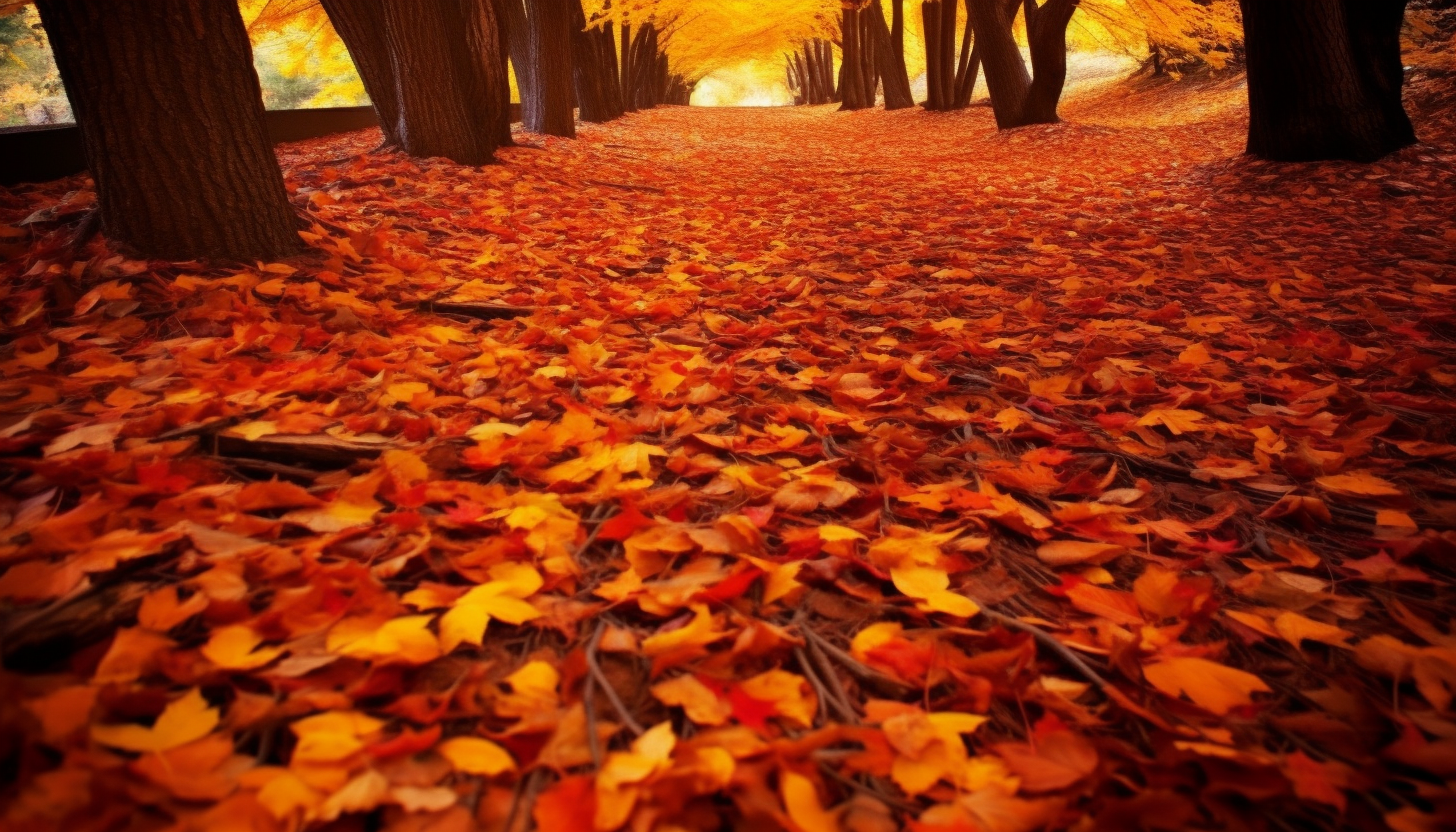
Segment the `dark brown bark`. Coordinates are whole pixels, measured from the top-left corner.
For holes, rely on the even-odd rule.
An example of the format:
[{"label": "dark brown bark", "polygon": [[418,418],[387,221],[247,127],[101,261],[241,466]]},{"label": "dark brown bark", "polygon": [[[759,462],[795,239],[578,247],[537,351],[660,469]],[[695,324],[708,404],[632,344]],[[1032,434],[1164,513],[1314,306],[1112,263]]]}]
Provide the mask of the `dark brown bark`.
[{"label": "dark brown bark", "polygon": [[528,41],[529,32],[527,14],[523,0],[501,0],[502,20],[505,41],[509,50],[509,61],[515,75],[521,103],[527,99],[529,90],[534,90],[534,78],[531,71]]},{"label": "dark brown bark", "polygon": [[1024,125],[1059,122],[1057,108],[1067,75],[1067,53],[1066,36],[1068,25],[1081,0],[1047,0],[1039,6],[1035,0],[1026,0],[1028,38],[1032,62],[1032,82],[1022,106],[1019,122]]},{"label": "dark brown bark", "polygon": [[605,79],[602,72],[602,57],[600,53],[600,39],[595,29],[588,30],[584,11],[581,0],[569,0],[572,14],[571,30],[575,94],[580,118],[587,122],[604,122],[613,118],[610,108]]},{"label": "dark brown bark", "polygon": [[571,138],[575,138],[574,93],[574,77],[572,47],[572,18],[569,0],[528,0],[528,60],[533,80],[534,95],[523,101],[523,120],[527,131]]},{"label": "dark brown bark", "polygon": [[1031,78],[1013,36],[1011,24],[1017,6],[1008,4],[1003,0],[970,0],[971,21],[998,127],[1002,129],[1021,126],[1021,111],[1031,86]]},{"label": "dark brown bark", "polygon": [[840,87],[843,99],[840,110],[845,111],[862,109],[872,106],[873,102],[865,100],[864,91],[863,68],[860,39],[860,29],[857,9],[842,8],[841,17],[842,50]]},{"label": "dark brown bark", "polygon": [[867,4],[857,12],[861,58],[861,67],[860,76],[864,82],[864,99],[871,108],[876,102],[880,78],[878,58],[878,43],[873,32],[871,13]]},{"label": "dark brown bark", "polygon": [[476,165],[489,163],[500,141],[498,103],[493,101],[491,90],[500,90],[499,84],[486,77],[495,70],[494,62],[473,52],[486,37],[471,29],[499,26],[490,3],[483,0],[419,0],[406,4],[385,1],[386,33],[396,79],[400,112],[399,136],[402,148],[413,157],[444,157],[461,164]]},{"label": "dark brown bark", "polygon": [[485,121],[494,130],[494,141],[497,147],[505,147],[514,145],[511,130],[508,45],[504,20],[504,4],[499,0],[460,0],[464,24],[465,46],[470,59],[469,69],[472,74],[470,97],[480,109]]},{"label": "dark brown bark", "polygon": [[1275,160],[1290,161],[1334,159],[1374,160],[1417,140],[1401,100],[1403,77],[1398,39],[1406,5],[1404,0],[1241,0],[1245,33],[1250,114],[1248,153]]},{"label": "dark brown bark", "polygon": [[945,110],[945,97],[941,85],[942,74],[940,70],[940,64],[943,58],[940,49],[941,40],[939,34],[941,19],[939,11],[939,0],[931,0],[921,5],[926,64],[927,98],[925,105],[928,110]]},{"label": "dark brown bark", "polygon": [[979,53],[973,48],[973,30],[970,20],[969,0],[967,0],[967,16],[962,38],[955,79],[955,89],[951,104],[951,109],[963,109],[968,106],[979,70]]},{"label": "dark brown bark", "polygon": [[241,260],[268,259],[292,253],[301,247],[295,219],[264,124],[264,108],[247,35],[236,0],[42,0],[37,5],[80,130],[97,193],[103,231],[110,239],[144,256],[175,260],[210,258]]},{"label": "dark brown bark", "polygon": [[624,22],[621,26],[620,33],[620,65],[619,74],[623,107],[625,112],[632,112],[636,110],[632,85],[633,76],[632,56],[633,48],[632,25]]},{"label": "dark brown bark", "polygon": [[896,60],[890,32],[879,4],[876,0],[867,9],[870,25],[870,30],[874,37],[876,62],[883,86],[886,111],[911,107],[915,104],[903,63]]},{"label": "dark brown bark", "polygon": [[908,71],[906,65],[904,53],[904,19],[903,0],[892,0],[891,6],[890,39],[899,74],[906,76],[908,85]]},{"label": "dark brown bark", "polygon": [[383,0],[321,0],[321,4],[334,28],[347,48],[378,116],[386,145],[396,146],[400,144],[398,133],[399,110],[395,80],[386,38]]},{"label": "dark brown bark", "polygon": [[941,0],[938,5],[940,20],[937,30],[940,56],[938,67],[940,74],[939,84],[941,90],[943,109],[953,109],[956,71],[956,54],[957,8],[959,4],[954,0]]}]

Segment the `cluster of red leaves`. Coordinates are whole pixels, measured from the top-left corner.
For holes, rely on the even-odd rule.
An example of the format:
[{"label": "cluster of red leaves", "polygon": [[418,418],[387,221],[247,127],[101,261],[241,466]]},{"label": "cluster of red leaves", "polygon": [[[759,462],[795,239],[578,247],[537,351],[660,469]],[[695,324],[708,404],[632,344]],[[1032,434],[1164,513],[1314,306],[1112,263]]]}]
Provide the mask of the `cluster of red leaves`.
[{"label": "cluster of red leaves", "polygon": [[1456,637],[1450,625],[1456,517],[1456,270],[1456,161],[1448,138],[1374,165],[1271,166],[1240,160],[1236,88],[1212,86],[1082,100],[1068,124],[995,134],[988,113],[655,110],[539,148],[513,148],[482,170],[369,152],[370,133],[284,148],[281,159],[314,248],[294,261],[228,269],[131,261],[69,238],[90,193],[80,179],[0,193],[0,294],[8,343],[0,354],[0,597],[5,605],[0,733],[4,827],[29,830],[587,830],[762,829],[938,832],[1308,826],[1432,830],[1456,824]]}]

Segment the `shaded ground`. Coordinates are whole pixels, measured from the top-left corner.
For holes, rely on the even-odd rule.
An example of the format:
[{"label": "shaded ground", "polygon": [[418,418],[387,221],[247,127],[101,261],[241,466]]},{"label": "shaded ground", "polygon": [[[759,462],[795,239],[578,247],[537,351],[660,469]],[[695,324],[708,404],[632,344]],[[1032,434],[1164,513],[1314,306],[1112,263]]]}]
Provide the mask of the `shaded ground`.
[{"label": "shaded ground", "polygon": [[955,114],[665,108],[500,153],[503,164],[478,170],[369,152],[377,132],[285,147],[281,157],[297,204],[313,218],[315,253],[284,264],[225,270],[128,262],[89,242],[77,256],[65,246],[87,194],[80,180],[0,193],[0,223],[52,208],[53,218],[0,230],[6,347],[0,353],[5,691],[1,708],[7,823],[23,829],[496,829],[739,828],[988,830],[1328,827],[1434,829],[1455,823],[1451,558],[1455,549],[1456,157],[1446,88],[1428,80],[1412,94],[1425,144],[1373,165],[1274,166],[1242,159],[1241,88],[1228,82],[1092,89],[1064,108],[1070,123],[996,134],[987,108]]}]

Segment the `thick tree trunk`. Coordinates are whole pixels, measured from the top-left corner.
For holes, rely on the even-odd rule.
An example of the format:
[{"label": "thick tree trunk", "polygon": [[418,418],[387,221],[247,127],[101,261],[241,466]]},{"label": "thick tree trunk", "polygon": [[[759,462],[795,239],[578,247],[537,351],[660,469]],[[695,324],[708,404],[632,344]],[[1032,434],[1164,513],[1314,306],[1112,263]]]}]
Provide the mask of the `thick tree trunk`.
[{"label": "thick tree trunk", "polygon": [[[524,104],[528,97],[534,97],[534,77],[531,70],[528,39],[529,33],[527,12],[523,0],[501,0],[504,33],[509,52],[509,59],[511,67],[514,72],[520,101]],[[389,0],[375,0],[385,2]]]},{"label": "thick tree trunk", "polygon": [[1371,161],[1415,142],[1415,134],[1401,102],[1402,72],[1398,38],[1406,3],[1400,0],[1241,0],[1245,33],[1250,114],[1248,153],[1280,161],[1339,159]]},{"label": "thick tree trunk", "polygon": [[481,110],[486,122],[494,131],[494,141],[497,147],[508,147],[514,144],[511,131],[508,46],[506,38],[505,10],[501,0],[460,0],[464,24],[465,45],[470,61],[469,68],[473,73],[471,98]]},{"label": "thick tree trunk", "polygon": [[608,109],[612,118],[618,118],[625,112],[621,82],[619,75],[618,56],[613,24],[609,21],[603,25],[598,35],[601,65],[600,70],[605,90]]},{"label": "thick tree trunk", "polygon": [[878,58],[878,43],[873,32],[871,13],[867,5],[858,12],[859,32],[861,55],[861,77],[865,82],[864,95],[867,106],[872,107],[876,102],[880,78]]},{"label": "thick tree trunk", "polygon": [[971,0],[970,5],[974,37],[977,44],[998,127],[1003,129],[1019,126],[1023,106],[1031,85],[1031,79],[1013,36],[1011,23],[1014,16],[1015,5],[1008,6],[1005,0]]},{"label": "thick tree trunk", "polygon": [[908,86],[908,72],[905,60],[904,49],[904,19],[903,0],[892,0],[891,6],[890,39],[898,73],[906,77]]},{"label": "thick tree trunk", "polygon": [[378,116],[386,145],[399,146],[398,128],[399,112],[395,79],[386,39],[383,0],[321,0],[321,4],[335,29],[347,48]]},{"label": "thick tree trunk", "polygon": [[1038,6],[1035,0],[1026,0],[1028,39],[1031,51],[1033,79],[1022,107],[1019,123],[1023,125],[1059,122],[1057,108],[1067,75],[1067,53],[1066,36],[1068,25],[1081,0],[1049,0]]},{"label": "thick tree trunk", "polygon": [[886,23],[882,10],[877,0],[868,7],[870,28],[875,40],[875,53],[878,69],[882,80],[885,100],[885,110],[892,110],[913,107],[915,103],[902,62],[896,60],[889,28]]},{"label": "thick tree trunk", "polygon": [[840,88],[843,98],[841,111],[857,110],[872,106],[872,102],[866,102],[864,96],[864,84],[862,76],[862,60],[859,36],[860,29],[857,10],[845,7],[841,13],[841,25],[842,47]]},{"label": "thick tree trunk", "polygon": [[176,260],[204,257],[236,260],[271,259],[300,249],[296,222],[266,130],[260,86],[252,62],[251,48],[236,0],[39,0],[37,5],[78,124],[97,193],[103,231],[116,242],[144,256]]},{"label": "thick tree trunk", "polygon": [[569,0],[529,0],[528,21],[528,57],[535,95],[523,101],[523,120],[527,131],[571,138],[575,137],[573,56],[572,51],[572,18]]},{"label": "thick tree trunk", "polygon": [[478,165],[489,163],[499,142],[498,117],[488,97],[492,85],[483,77],[492,70],[485,59],[473,53],[467,34],[468,27],[497,25],[487,2],[473,18],[466,15],[461,3],[479,0],[418,0],[409,4],[385,2],[386,32],[395,74],[400,108],[399,135],[402,148],[411,155],[421,157],[444,157],[461,164]]}]

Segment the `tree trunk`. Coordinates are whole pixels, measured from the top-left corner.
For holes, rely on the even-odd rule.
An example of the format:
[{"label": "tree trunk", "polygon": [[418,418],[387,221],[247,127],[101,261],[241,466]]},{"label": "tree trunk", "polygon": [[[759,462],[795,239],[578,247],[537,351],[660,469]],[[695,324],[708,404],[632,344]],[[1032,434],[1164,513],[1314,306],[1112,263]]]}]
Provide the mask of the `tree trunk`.
[{"label": "tree trunk", "polygon": [[631,61],[633,42],[631,31],[631,24],[625,22],[621,25],[620,36],[620,67],[619,74],[623,107],[625,112],[634,112],[636,109],[632,84],[633,76],[633,69]]},{"label": "tree trunk", "polygon": [[954,100],[956,65],[956,45],[957,13],[958,3],[954,0],[941,0],[939,4],[940,22],[937,28],[940,57],[938,63],[940,75],[939,83],[942,99],[942,109],[949,110],[953,108]]},{"label": "tree trunk", "polygon": [[883,12],[877,0],[868,7],[870,28],[875,40],[875,52],[879,73],[882,79],[885,99],[885,110],[892,110],[913,107],[915,103],[902,61],[897,61],[889,29],[884,18]]},{"label": "tree trunk", "polygon": [[959,58],[956,71],[954,91],[951,103],[951,109],[963,109],[969,106],[971,96],[979,69],[979,54],[973,47],[973,30],[970,19],[969,0],[967,0],[966,21],[961,42]]},{"label": "tree trunk", "polygon": [[904,19],[903,0],[892,0],[891,6],[892,12],[890,27],[890,41],[897,67],[898,74],[906,77],[908,86],[908,73],[904,53]]},{"label": "tree trunk", "polygon": [[143,256],[179,260],[203,257],[240,260],[271,259],[300,249],[295,217],[266,131],[261,93],[245,28],[235,0],[39,0],[37,5],[80,130],[88,164],[96,184],[102,228],[111,239]]},{"label": "tree trunk", "polygon": [[[461,164],[478,165],[489,163],[499,142],[498,119],[488,97],[492,85],[484,77],[492,70],[485,59],[473,53],[466,33],[470,25],[462,3],[478,0],[420,0],[407,4],[385,2],[386,33],[395,73],[400,111],[399,134],[402,148],[410,155],[420,157],[444,157]],[[476,8],[475,25],[483,27],[497,25],[487,2],[484,9]]]},{"label": "tree trunk", "polygon": [[601,64],[600,70],[605,90],[607,107],[612,119],[619,117],[625,112],[618,63],[618,57],[613,23],[607,20],[598,34]]},{"label": "tree trunk", "polygon": [[863,109],[871,105],[864,101],[861,52],[859,40],[858,11],[847,7],[842,9],[841,20],[842,51],[840,88],[843,98],[841,111],[846,111]]},{"label": "tree trunk", "polygon": [[1248,153],[1279,161],[1342,159],[1372,161],[1417,140],[1400,98],[1403,79],[1399,48],[1399,35],[1406,3],[1402,0],[1241,0],[1247,60],[1250,119]]},{"label": "tree trunk", "polygon": [[525,127],[529,132],[575,138],[574,81],[571,26],[572,16],[568,0],[529,0],[528,21],[528,59],[535,95],[523,101],[523,119]]},{"label": "tree trunk", "polygon": [[398,126],[399,112],[395,79],[386,39],[383,0],[322,0],[321,4],[334,28],[346,46],[378,116],[386,145],[399,146]]},{"label": "tree trunk", "polygon": [[1033,79],[1022,107],[1019,123],[1023,125],[1059,122],[1057,108],[1067,75],[1067,55],[1066,36],[1067,28],[1080,0],[1047,0],[1038,7],[1035,0],[1026,0],[1028,39],[1031,52]]},{"label": "tree trunk", "polygon": [[516,78],[518,93],[522,105],[529,98],[534,98],[534,78],[529,57],[529,36],[528,19],[523,0],[502,0],[504,35],[509,51],[509,60]]},{"label": "tree trunk", "polygon": [[1011,27],[1015,6],[1008,7],[1004,0],[970,0],[971,19],[998,127],[1002,129],[1019,126],[1022,108],[1031,85],[1031,79],[1013,36]]},{"label": "tree trunk", "polygon": [[508,46],[506,40],[503,5],[500,0],[460,0],[464,23],[463,29],[470,70],[473,74],[470,97],[494,132],[493,140],[497,147],[509,147],[514,145],[511,131]]},{"label": "tree trunk", "polygon": [[931,0],[921,5],[926,64],[927,98],[925,105],[926,109],[936,111],[945,109],[943,92],[940,85],[942,75],[939,68],[941,59],[939,29],[941,18],[939,11],[939,0]]}]

